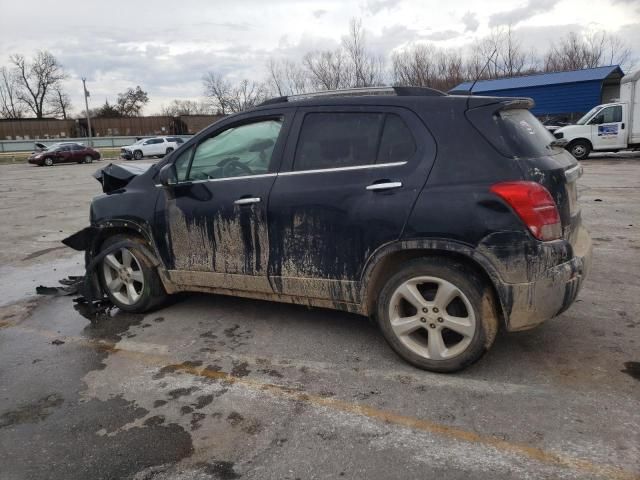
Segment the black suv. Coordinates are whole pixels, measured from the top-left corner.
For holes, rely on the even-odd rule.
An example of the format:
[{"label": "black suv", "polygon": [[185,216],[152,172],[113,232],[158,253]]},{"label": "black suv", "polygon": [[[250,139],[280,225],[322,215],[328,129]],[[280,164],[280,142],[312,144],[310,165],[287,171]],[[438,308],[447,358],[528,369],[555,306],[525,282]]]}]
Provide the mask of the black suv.
[{"label": "black suv", "polygon": [[99,174],[106,193],[92,200],[91,226],[66,240],[66,244],[85,251],[95,287],[123,311],[143,312],[157,306],[166,294],[182,291],[201,291],[346,310],[375,318],[389,344],[403,358],[419,368],[446,372],[458,370],[474,362],[492,345],[499,327],[511,331],[529,329],[565,311],[575,299],[591,264],[591,240],[581,222],[576,183],[583,169],[529,111],[531,100],[523,99],[448,95],[428,89],[398,87],[336,92],[275,99],[249,111],[223,118],[195,136],[166,158],[143,173],[112,165]]}]

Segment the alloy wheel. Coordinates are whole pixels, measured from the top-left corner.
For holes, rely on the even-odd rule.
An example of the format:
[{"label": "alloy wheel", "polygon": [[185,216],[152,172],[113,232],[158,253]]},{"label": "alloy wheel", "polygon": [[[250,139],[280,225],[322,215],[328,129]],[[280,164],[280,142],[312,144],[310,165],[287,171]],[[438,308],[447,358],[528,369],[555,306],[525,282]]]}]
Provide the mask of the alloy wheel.
[{"label": "alloy wheel", "polygon": [[128,248],[123,248],[113,253],[109,254],[104,258],[103,265],[103,273],[106,287],[114,298],[124,305],[132,305],[139,301],[142,295],[144,288],[144,276],[140,263],[133,253]]},{"label": "alloy wheel", "polygon": [[389,306],[389,318],[392,331],[400,341],[415,354],[431,360],[445,360],[459,355],[469,347],[476,331],[476,316],[470,301],[464,293],[452,283],[438,277],[420,276],[405,281],[392,294]]}]

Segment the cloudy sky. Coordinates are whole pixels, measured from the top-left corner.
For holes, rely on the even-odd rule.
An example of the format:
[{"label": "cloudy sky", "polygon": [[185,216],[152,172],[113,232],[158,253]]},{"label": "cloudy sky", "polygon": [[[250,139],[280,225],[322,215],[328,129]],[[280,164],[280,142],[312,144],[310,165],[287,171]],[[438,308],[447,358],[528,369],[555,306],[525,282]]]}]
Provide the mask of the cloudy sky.
[{"label": "cloudy sky", "polygon": [[93,106],[101,105],[106,98],[114,100],[117,92],[139,85],[150,93],[151,101],[144,113],[154,113],[174,98],[197,99],[202,93],[202,75],[210,70],[235,78],[262,79],[265,75],[265,62],[270,57],[299,59],[306,51],[338,47],[352,17],[361,18],[372,50],[387,56],[395,49],[417,42],[431,42],[443,48],[467,47],[495,27],[512,24],[526,48],[541,52],[555,39],[570,31],[604,30],[616,34],[632,48],[636,67],[640,65],[640,0],[458,0],[454,2],[439,0],[361,0],[357,1],[325,0],[236,0],[232,1],[196,0],[142,2],[133,0],[72,1],[62,0],[0,0],[0,65],[7,64],[10,53],[21,53],[28,56],[38,49],[48,49],[61,61],[69,75],[66,85],[76,112],[80,111],[82,101],[80,77],[86,76]]}]

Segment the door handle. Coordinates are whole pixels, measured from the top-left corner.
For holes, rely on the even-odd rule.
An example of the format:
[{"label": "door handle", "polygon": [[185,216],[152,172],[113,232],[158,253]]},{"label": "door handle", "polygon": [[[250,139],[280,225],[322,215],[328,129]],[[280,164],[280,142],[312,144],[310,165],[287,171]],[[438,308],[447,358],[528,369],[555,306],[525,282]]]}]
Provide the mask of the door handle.
[{"label": "door handle", "polygon": [[239,205],[246,205],[250,204],[259,203],[262,199],[258,197],[248,197],[246,198],[241,198],[234,201],[234,204]]},{"label": "door handle", "polygon": [[374,191],[378,191],[394,189],[402,187],[402,183],[400,182],[385,182],[383,183],[375,183],[370,185],[366,187],[366,190]]}]

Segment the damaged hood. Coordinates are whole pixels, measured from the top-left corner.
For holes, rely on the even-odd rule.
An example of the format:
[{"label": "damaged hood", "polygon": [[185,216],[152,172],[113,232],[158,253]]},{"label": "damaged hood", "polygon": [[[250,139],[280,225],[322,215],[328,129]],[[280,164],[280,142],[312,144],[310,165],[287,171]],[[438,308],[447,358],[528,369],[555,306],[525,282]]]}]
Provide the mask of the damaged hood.
[{"label": "damaged hood", "polygon": [[111,163],[106,166],[96,171],[93,176],[102,184],[103,192],[108,193],[124,187],[135,177],[147,172],[155,163],[118,164]]}]

